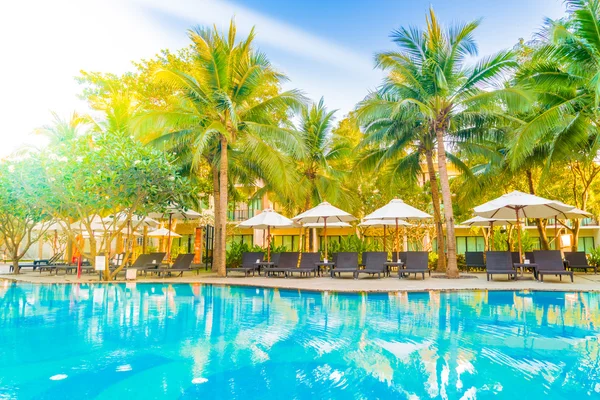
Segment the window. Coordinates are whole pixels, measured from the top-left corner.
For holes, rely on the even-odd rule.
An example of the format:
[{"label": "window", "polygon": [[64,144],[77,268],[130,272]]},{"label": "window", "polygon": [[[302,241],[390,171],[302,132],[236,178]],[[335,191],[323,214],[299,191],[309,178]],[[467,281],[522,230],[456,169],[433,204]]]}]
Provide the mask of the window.
[{"label": "window", "polygon": [[463,254],[468,251],[468,252],[479,251],[484,251],[485,247],[485,242],[483,237],[467,236],[456,236],[457,250],[457,254]]},{"label": "window", "polygon": [[594,247],[594,238],[592,237],[579,237],[578,242],[578,251],[583,251],[589,254]]},{"label": "window", "polygon": [[227,246],[228,250],[231,243],[241,243],[249,245],[247,246],[252,246],[253,244],[253,235],[251,234],[249,235],[236,235],[230,236],[228,239]]},{"label": "window", "polygon": [[[338,243],[342,241],[341,240],[342,236],[329,236],[328,234],[327,239],[327,240],[329,244],[334,242],[337,241]],[[325,246],[324,236],[319,236],[319,249],[324,250]]]},{"label": "window", "polygon": [[298,235],[278,235],[273,237],[273,242],[275,247],[279,247],[284,246],[286,247],[287,251],[299,251],[299,240],[300,240]]}]

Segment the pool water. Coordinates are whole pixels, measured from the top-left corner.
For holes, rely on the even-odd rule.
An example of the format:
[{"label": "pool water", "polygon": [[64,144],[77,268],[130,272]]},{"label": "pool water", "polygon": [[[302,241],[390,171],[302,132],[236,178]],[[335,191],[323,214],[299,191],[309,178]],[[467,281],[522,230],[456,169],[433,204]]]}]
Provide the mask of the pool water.
[{"label": "pool water", "polygon": [[42,285],[14,284],[0,283],[0,398],[147,399],[161,398],[240,399],[319,399],[323,398],[464,399],[510,398],[553,399],[600,398],[599,294],[554,292],[446,292],[370,294],[342,294],[203,285],[120,284]]}]

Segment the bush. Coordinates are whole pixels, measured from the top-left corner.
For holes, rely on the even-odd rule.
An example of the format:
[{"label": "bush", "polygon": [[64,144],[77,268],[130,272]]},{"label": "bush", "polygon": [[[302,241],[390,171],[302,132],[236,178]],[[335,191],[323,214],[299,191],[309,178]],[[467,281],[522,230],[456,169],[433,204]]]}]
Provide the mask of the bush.
[{"label": "bush", "polygon": [[588,258],[589,264],[598,267],[600,267],[600,247],[595,247],[597,248],[592,249],[590,253],[588,254]]},{"label": "bush", "polygon": [[[363,238],[360,238],[356,235],[350,235],[352,236],[342,237],[340,241],[333,241],[328,243],[328,253],[330,256],[338,252],[357,252],[359,255],[359,260],[361,257],[363,252],[374,251],[380,250],[377,242],[369,242]],[[323,255],[325,253],[322,251]]]},{"label": "bush", "polygon": [[226,267],[231,268],[239,267],[242,262],[242,257],[243,253],[248,252],[259,252],[265,250],[258,246],[251,246],[245,243],[239,242],[232,242],[229,246],[229,248],[226,253]]}]

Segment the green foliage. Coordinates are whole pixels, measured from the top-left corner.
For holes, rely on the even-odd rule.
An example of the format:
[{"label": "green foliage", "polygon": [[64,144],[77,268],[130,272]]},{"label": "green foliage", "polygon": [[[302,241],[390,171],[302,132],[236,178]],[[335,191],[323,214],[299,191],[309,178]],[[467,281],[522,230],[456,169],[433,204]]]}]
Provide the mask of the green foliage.
[{"label": "green foliage", "polygon": [[[510,230],[510,237],[509,234],[509,230],[499,228],[495,228],[494,237],[494,251],[509,251],[508,244],[510,241],[513,251],[518,251],[518,233],[516,229]],[[531,234],[526,230],[522,230],[521,238],[522,248],[522,252],[531,251],[538,248],[539,243],[537,238],[531,236]]]},{"label": "green foliage", "polygon": [[243,253],[250,252],[256,252],[265,251],[259,246],[251,246],[245,243],[239,242],[231,242],[228,249],[226,253],[226,264],[227,268],[233,268],[241,266]]},{"label": "green foliage", "polygon": [[[357,252],[360,258],[363,252],[376,251],[382,251],[380,244],[376,241],[369,241],[356,235],[350,235],[345,237],[342,237],[340,241],[328,241],[328,253],[331,258],[333,254],[339,252]],[[325,253],[322,251],[323,255]]]},{"label": "green foliage", "polygon": [[[27,154],[23,157],[5,160],[0,163],[0,241],[6,246],[15,267],[18,261],[24,256],[34,242],[44,235],[49,225],[49,215],[45,209],[40,206],[38,199],[45,194],[44,187],[39,181],[40,167]],[[19,272],[17,267],[15,273]]]},{"label": "green foliage", "polygon": [[600,246],[591,250],[591,251],[588,255],[588,262],[592,265],[599,267],[600,267]]}]

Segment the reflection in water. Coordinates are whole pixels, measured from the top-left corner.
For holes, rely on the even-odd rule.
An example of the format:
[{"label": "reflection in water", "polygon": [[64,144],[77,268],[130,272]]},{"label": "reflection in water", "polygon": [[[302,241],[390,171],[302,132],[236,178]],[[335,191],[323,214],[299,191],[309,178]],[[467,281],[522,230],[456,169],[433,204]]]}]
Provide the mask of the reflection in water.
[{"label": "reflection in water", "polygon": [[584,293],[542,292],[501,292],[342,294],[178,284],[117,284],[45,285],[6,284],[0,287],[0,398],[121,398],[126,394],[134,398],[282,398],[370,398],[445,399],[503,397],[546,398],[600,397],[599,354],[600,294]]}]

